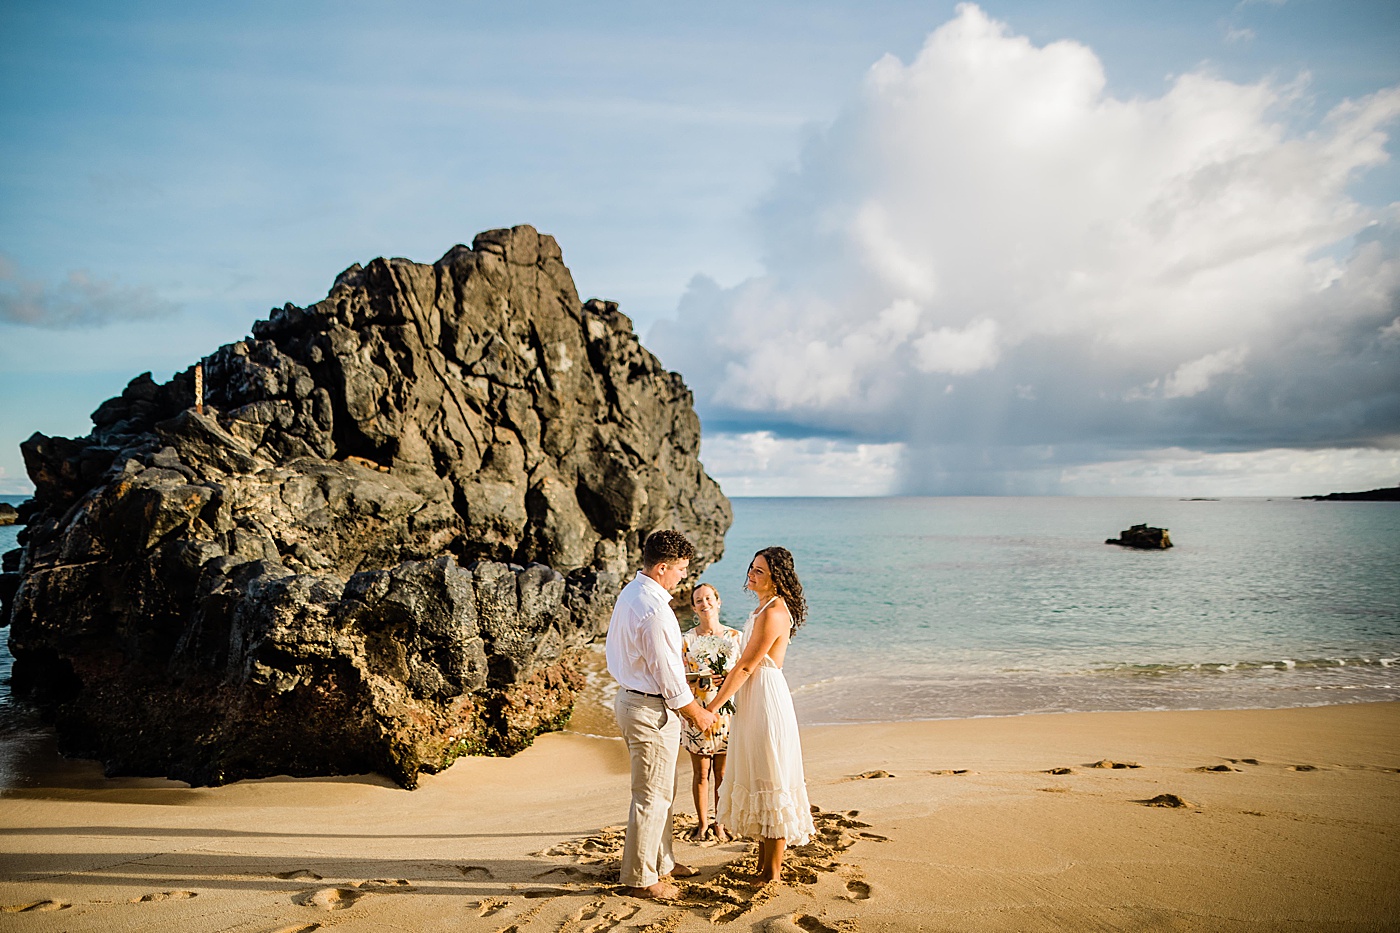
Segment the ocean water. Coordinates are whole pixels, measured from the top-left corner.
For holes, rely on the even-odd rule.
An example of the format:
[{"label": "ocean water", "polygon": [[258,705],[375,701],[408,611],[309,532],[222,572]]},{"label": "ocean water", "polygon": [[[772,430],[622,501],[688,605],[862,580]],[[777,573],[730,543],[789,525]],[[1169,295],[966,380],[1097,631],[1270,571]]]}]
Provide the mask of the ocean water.
[{"label": "ocean water", "polygon": [[[12,731],[14,727],[9,686],[13,659],[8,646],[8,627],[0,629],[0,734]],[[18,546],[17,538],[21,525],[0,526],[0,555]],[[26,496],[0,495],[0,501],[17,505],[29,498]]]},{"label": "ocean water", "polygon": [[[1249,499],[1195,501],[1155,498],[994,498],[734,499],[735,522],[726,539],[726,558],[702,575],[721,592],[723,621],[738,628],[755,602],[742,588],[748,560],[757,548],[777,543],[792,549],[809,605],[809,621],[792,642],[785,668],[804,724],[969,717],[1063,711],[1279,707],[1400,699],[1400,504]],[[1176,547],[1160,553],[1106,546],[1103,540],[1140,521],[1169,528]],[[8,705],[9,652],[0,629],[0,712]],[[0,553],[15,546],[16,527],[0,527]]]},{"label": "ocean water", "polygon": [[[1400,699],[1400,504],[1251,499],[1197,501],[1157,498],[986,498],[736,499],[725,559],[702,575],[722,593],[724,621],[739,627],[755,602],[742,588],[749,557],[760,547],[778,543],[792,550],[809,606],[809,621],[793,641],[784,666],[804,724],[970,717],[1064,711],[1282,707]],[[1175,548],[1146,553],[1103,544],[1133,523],[1169,527]]]}]

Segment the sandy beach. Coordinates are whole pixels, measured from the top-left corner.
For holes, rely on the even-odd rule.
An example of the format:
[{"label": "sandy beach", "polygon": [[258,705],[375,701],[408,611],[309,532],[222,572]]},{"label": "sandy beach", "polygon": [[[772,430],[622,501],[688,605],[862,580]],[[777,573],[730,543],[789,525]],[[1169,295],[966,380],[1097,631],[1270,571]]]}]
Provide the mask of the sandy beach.
[{"label": "sandy beach", "polygon": [[[44,931],[460,931],[769,930],[1373,930],[1400,926],[1400,703],[1281,710],[1103,713],[809,728],[803,734],[811,800],[820,811],[818,840],[790,860],[791,881],[759,891],[736,878],[747,846],[677,844],[678,858],[701,869],[678,904],[645,903],[615,893],[608,878],[627,808],[626,756],[619,740],[568,733],[547,735],[514,759],[467,758],[408,793],[377,777],[261,780],[202,790],[156,779],[103,779],[94,763],[58,761],[40,739],[2,763],[11,784],[0,805],[0,929]],[[678,812],[689,815],[688,766],[681,764]]]}]

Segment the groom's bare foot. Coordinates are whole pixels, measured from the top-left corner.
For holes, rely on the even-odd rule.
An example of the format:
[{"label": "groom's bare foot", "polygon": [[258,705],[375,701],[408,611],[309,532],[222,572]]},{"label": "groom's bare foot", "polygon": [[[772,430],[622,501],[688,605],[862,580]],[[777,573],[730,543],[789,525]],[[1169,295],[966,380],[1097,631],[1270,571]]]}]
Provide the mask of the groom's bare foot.
[{"label": "groom's bare foot", "polygon": [[668,874],[672,877],[677,878],[688,878],[693,877],[699,874],[698,869],[684,865],[676,864]]},{"label": "groom's bare foot", "polygon": [[679,895],[679,890],[677,886],[663,880],[659,880],[655,883],[645,887],[628,887],[624,889],[624,893],[633,897],[663,901],[676,899]]}]

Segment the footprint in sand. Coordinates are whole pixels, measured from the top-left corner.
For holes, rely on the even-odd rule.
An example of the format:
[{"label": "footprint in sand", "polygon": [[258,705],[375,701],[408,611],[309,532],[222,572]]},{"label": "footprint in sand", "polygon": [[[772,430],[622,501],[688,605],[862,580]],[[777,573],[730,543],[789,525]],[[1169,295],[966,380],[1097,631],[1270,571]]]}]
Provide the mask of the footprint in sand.
[{"label": "footprint in sand", "polygon": [[301,893],[293,897],[293,902],[301,906],[314,907],[325,910],[342,910],[351,907],[361,898],[365,896],[365,892],[352,887],[324,887]]},{"label": "footprint in sand", "polygon": [[1146,806],[1169,808],[1197,808],[1196,804],[1187,801],[1176,794],[1164,793],[1149,799],[1134,801]]},{"label": "footprint in sand", "polygon": [[886,842],[890,841],[888,837],[874,833],[862,832],[858,834],[859,838],[879,842]]},{"label": "footprint in sand", "polygon": [[57,900],[47,899],[39,901],[16,905],[0,906],[0,912],[9,913],[32,912],[45,912],[61,910],[71,907],[71,905]]},{"label": "footprint in sand", "polygon": [[560,876],[565,879],[580,880],[597,880],[599,876],[593,873],[587,872],[572,866],[559,866],[532,876],[536,880],[542,880],[554,876]]},{"label": "footprint in sand", "polygon": [[128,903],[143,903],[156,902],[168,900],[193,898],[197,896],[196,892],[186,891],[166,891],[149,893],[136,898],[131,899]]},{"label": "footprint in sand", "polygon": [[893,778],[897,776],[885,770],[871,770],[853,776],[849,779],[855,780],[864,779],[876,779]]},{"label": "footprint in sand", "polygon": [[1139,763],[1133,762],[1120,762],[1107,759],[1103,759],[1085,766],[1100,769],[1135,769],[1143,767]]},{"label": "footprint in sand", "polygon": [[463,878],[470,880],[490,880],[494,878],[493,873],[487,868],[483,866],[473,865],[455,865],[454,868],[461,874]]},{"label": "footprint in sand", "polygon": [[480,917],[488,917],[493,915],[509,905],[509,899],[494,897],[489,897],[478,901],[476,908]]},{"label": "footprint in sand", "polygon": [[[576,930],[580,933],[608,933],[640,912],[641,907],[637,905],[625,905],[615,910],[599,913],[606,901],[596,901],[582,908],[574,914],[561,930],[561,933],[571,933]],[[582,926],[574,926],[595,919],[597,922]]]},{"label": "footprint in sand", "polygon": [[301,880],[318,881],[322,880],[322,876],[312,871],[305,869],[300,869],[277,873],[273,877],[283,880]]},{"label": "footprint in sand", "polygon": [[1316,766],[1304,764],[1305,765],[1292,765],[1287,767],[1287,770],[1298,772],[1310,772],[1322,770]]},{"label": "footprint in sand", "polygon": [[375,879],[365,881],[354,882],[349,886],[366,890],[383,889],[397,889],[405,891],[415,891],[409,879]]},{"label": "footprint in sand", "polygon": [[1257,766],[1261,763],[1256,758],[1247,758],[1235,759],[1231,758],[1226,760],[1236,764],[1245,764]]},{"label": "footprint in sand", "polygon": [[608,826],[591,836],[565,841],[533,855],[547,857],[569,856],[580,862],[589,862],[598,861],[609,856],[620,855],[625,843],[625,826]]},{"label": "footprint in sand", "polygon": [[639,929],[639,933],[673,933],[687,916],[687,912],[683,910],[676,910],[659,919]]},{"label": "footprint in sand", "polygon": [[798,926],[793,917],[773,917],[765,923],[763,927],[764,933],[803,933],[803,928]]},{"label": "footprint in sand", "polygon": [[853,901],[869,899],[871,896],[871,889],[868,883],[859,879],[852,879],[846,882],[847,899]]},{"label": "footprint in sand", "polygon": [[[516,917],[515,921],[510,925],[510,929],[518,929],[523,928],[536,918],[539,914],[557,898],[551,897],[550,900],[539,903],[525,911]],[[497,933],[506,933],[506,931],[497,931]]]},{"label": "footprint in sand", "polygon": [[928,772],[933,775],[943,776],[956,775],[963,775],[971,773],[968,769],[941,769]]},{"label": "footprint in sand", "polygon": [[855,928],[848,921],[840,926],[832,926],[817,917],[804,914],[796,914],[786,917],[778,917],[770,919],[764,926],[765,933],[842,933]]},{"label": "footprint in sand", "polygon": [[591,920],[597,917],[600,909],[606,904],[606,900],[596,900],[576,910],[568,919],[568,923],[580,923],[587,920]]},{"label": "footprint in sand", "polygon": [[280,927],[270,932],[272,933],[313,933],[321,928],[321,924],[317,923],[310,923],[308,924],[298,924]]},{"label": "footprint in sand", "polygon": [[1220,764],[1211,766],[1201,766],[1192,770],[1198,772],[1233,773],[1240,771],[1225,764]]},{"label": "footprint in sand", "polygon": [[1046,769],[1040,773],[1044,773],[1054,775],[1068,775],[1074,773],[1072,769],[1068,767],[1053,767],[1055,768]]}]

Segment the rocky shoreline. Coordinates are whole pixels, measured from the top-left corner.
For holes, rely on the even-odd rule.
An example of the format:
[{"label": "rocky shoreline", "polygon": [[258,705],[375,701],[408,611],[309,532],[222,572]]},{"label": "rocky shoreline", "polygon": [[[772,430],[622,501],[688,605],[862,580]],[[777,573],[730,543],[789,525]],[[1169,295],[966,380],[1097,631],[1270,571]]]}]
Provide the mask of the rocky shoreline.
[{"label": "rocky shoreline", "polygon": [[342,272],[326,299],[305,309],[288,305],[254,325],[252,337],[220,348],[201,361],[205,397],[196,400],[194,366],[162,385],[144,374],[93,413],[94,432],[78,440],[36,434],[21,447],[36,493],[21,509],[21,550],[4,558],[16,587],[3,608],[15,661],[13,688],[52,715],[65,753],[101,759],[110,774],[165,775],[201,785],[274,774],[311,775],[379,771],[406,787],[465,753],[510,754],[567,720],[578,681],[570,659],[604,632],[613,595],[639,560],[641,539],[655,527],[679,528],[697,542],[697,570],[720,557],[731,514],[728,502],[698,462],[699,424],[686,385],[643,348],[615,303],[579,300],[555,240],[524,226],[486,232],[431,265],[382,258]]}]

